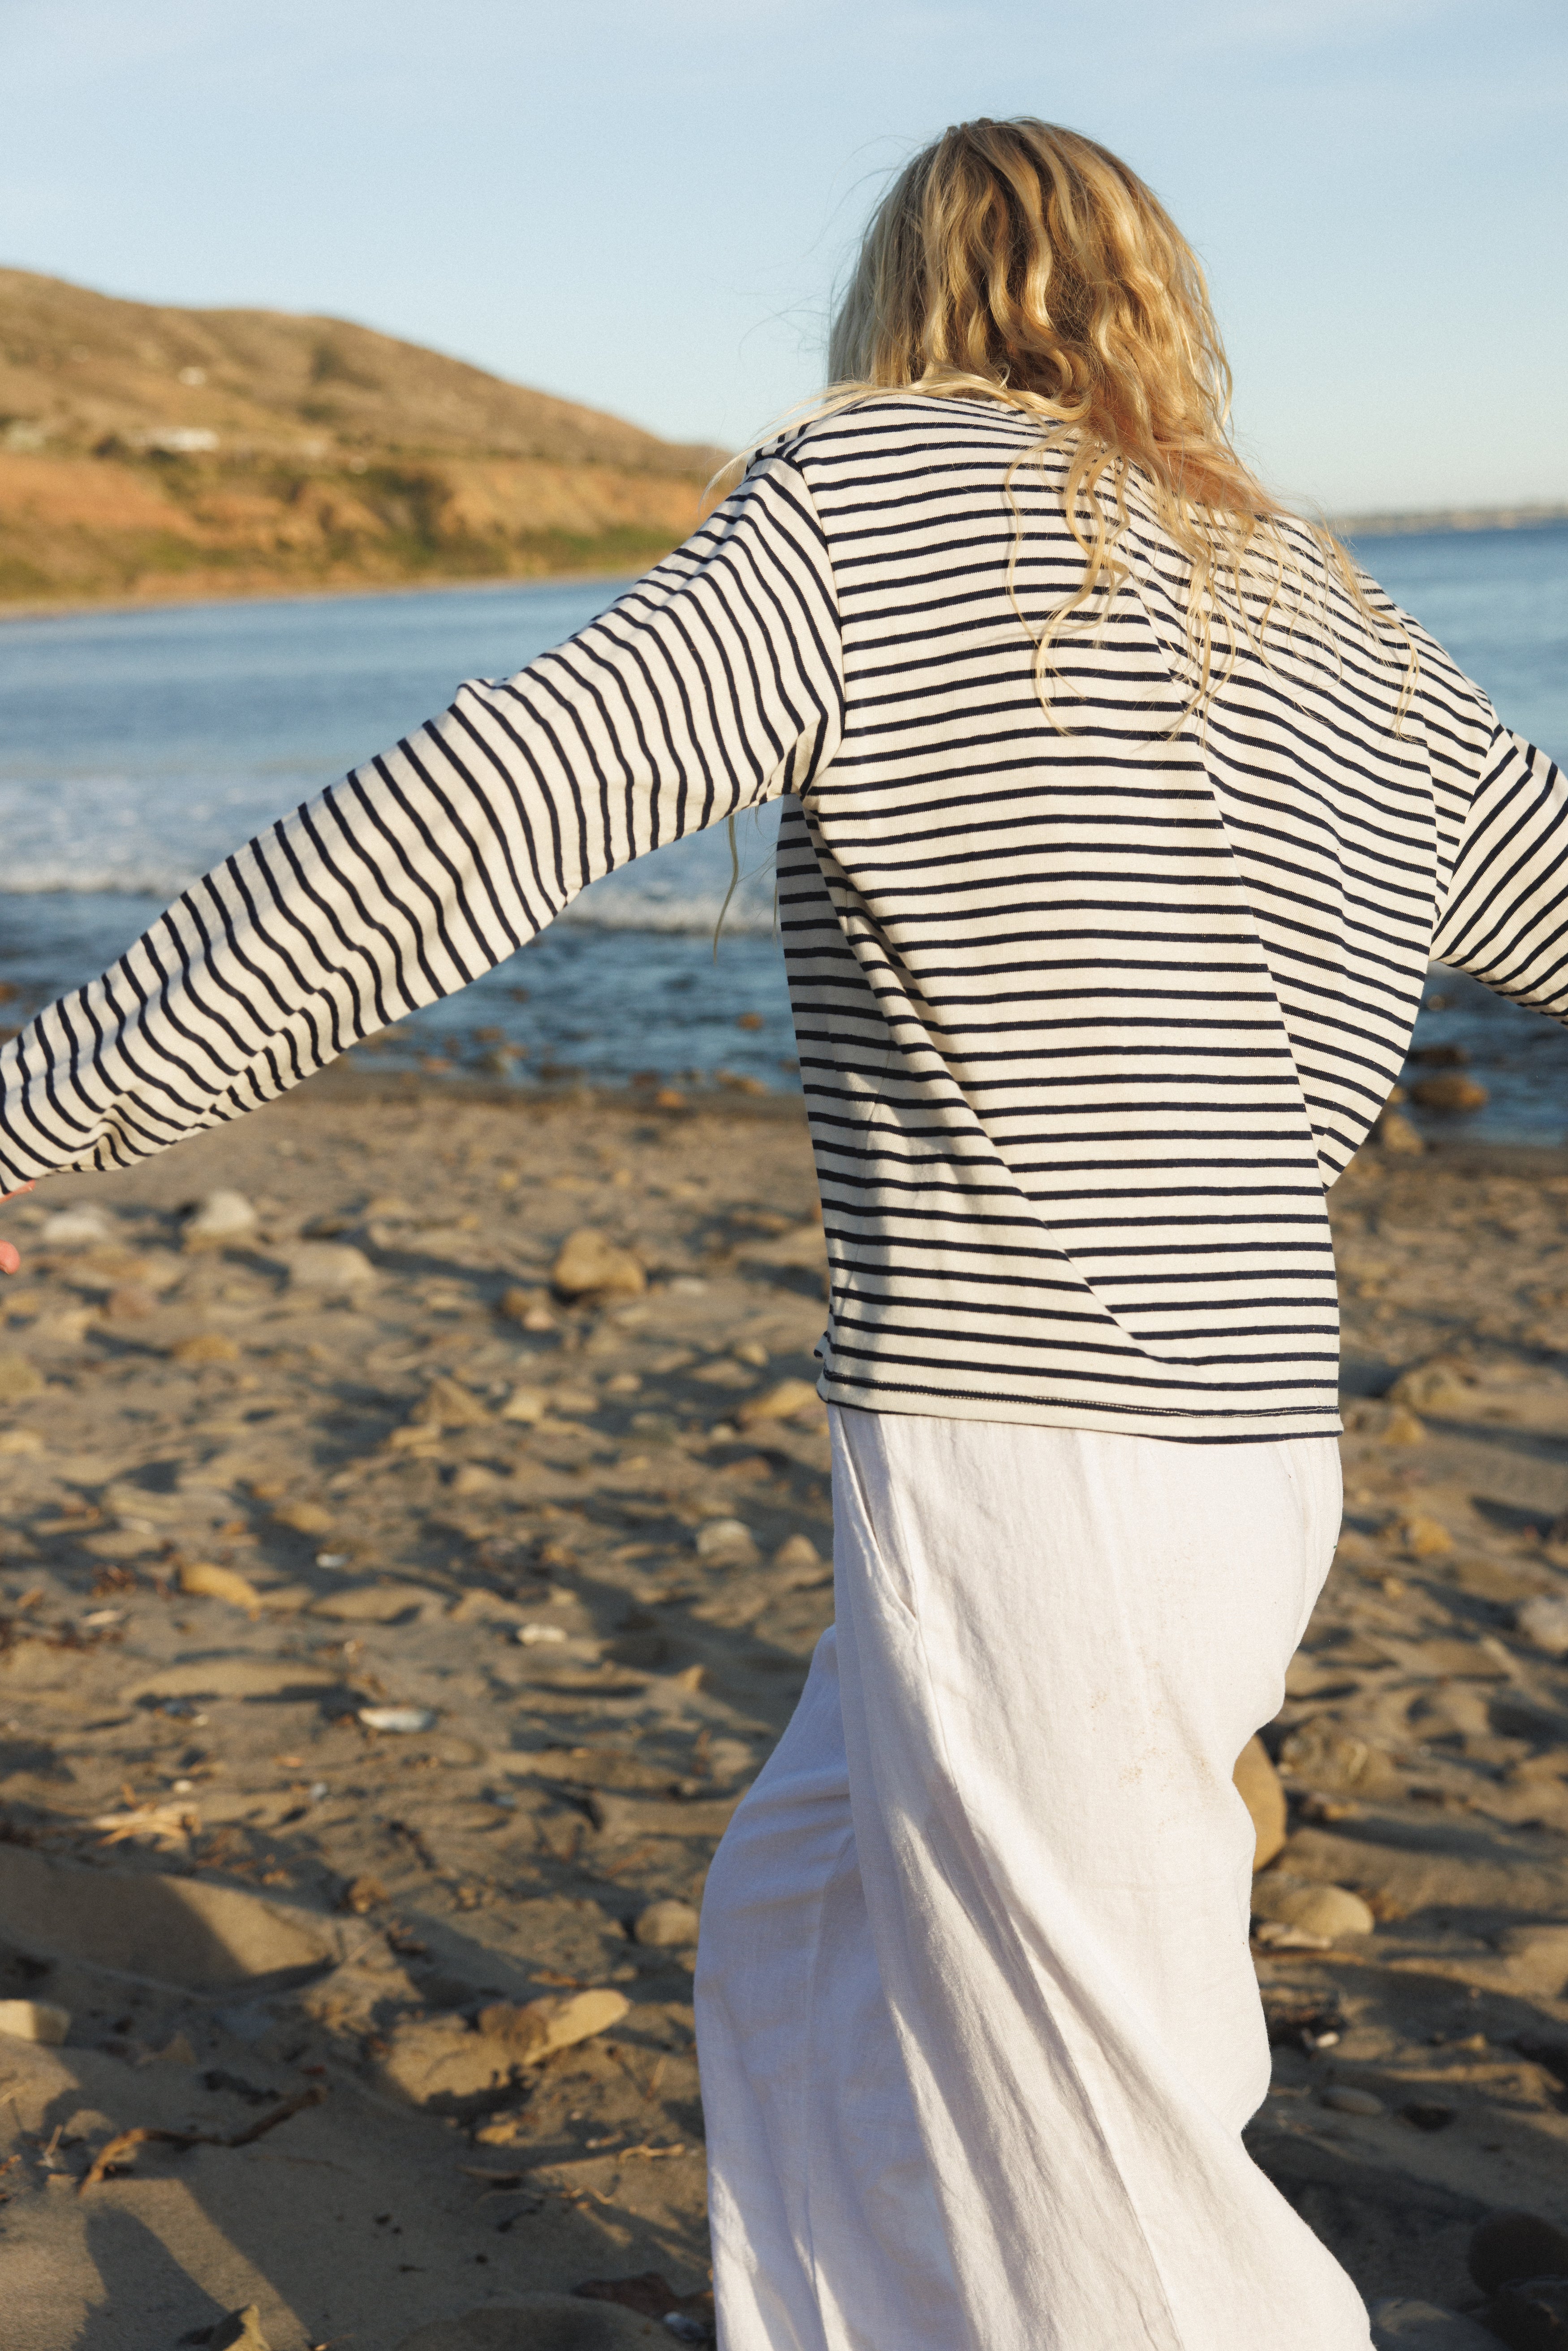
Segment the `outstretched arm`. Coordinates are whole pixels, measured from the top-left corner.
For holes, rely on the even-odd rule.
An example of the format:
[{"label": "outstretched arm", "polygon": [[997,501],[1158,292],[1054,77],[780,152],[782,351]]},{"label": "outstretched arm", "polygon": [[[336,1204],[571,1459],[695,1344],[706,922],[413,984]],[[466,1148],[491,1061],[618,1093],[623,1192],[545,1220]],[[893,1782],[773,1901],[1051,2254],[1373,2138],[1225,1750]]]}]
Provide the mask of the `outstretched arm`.
[{"label": "outstretched arm", "polygon": [[45,1009],[0,1051],[0,1186],[56,1172],[119,1166],[262,1104],[394,1019],[465,985],[538,934],[589,883],[637,855],[785,793],[804,791],[836,751],[841,726],[841,649],[831,569],[810,490],[791,464],[765,461],[696,534],[590,627],[508,681],[466,684],[447,712],[251,841],[186,892],[102,977]]},{"label": "outstretched arm", "polygon": [[1489,743],[1432,943],[1432,957],[1476,977],[1500,993],[1568,1021],[1568,778],[1546,755],[1499,726]]}]

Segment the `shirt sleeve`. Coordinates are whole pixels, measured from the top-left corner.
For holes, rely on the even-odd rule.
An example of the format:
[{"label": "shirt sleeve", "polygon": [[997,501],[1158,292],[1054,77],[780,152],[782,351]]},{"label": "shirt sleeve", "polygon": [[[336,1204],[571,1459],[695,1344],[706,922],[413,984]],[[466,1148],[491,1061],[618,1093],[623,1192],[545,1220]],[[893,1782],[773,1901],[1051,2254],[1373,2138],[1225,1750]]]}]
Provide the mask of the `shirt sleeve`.
[{"label": "shirt sleeve", "polygon": [[591,882],[646,852],[787,793],[802,793],[832,758],[842,730],[842,653],[831,562],[808,483],[795,466],[776,455],[759,464],[706,525],[591,626],[509,680],[468,682],[444,714],[259,835],[185,892],[104,976],[44,1009],[0,1053],[0,1190],[53,1172],[118,1167],[263,1104],[390,1022],[465,985],[532,938]]},{"label": "shirt sleeve", "polygon": [[1546,755],[1499,726],[1492,734],[1469,809],[1432,943],[1432,957],[1466,973],[1507,997],[1568,1021],[1568,778]]}]

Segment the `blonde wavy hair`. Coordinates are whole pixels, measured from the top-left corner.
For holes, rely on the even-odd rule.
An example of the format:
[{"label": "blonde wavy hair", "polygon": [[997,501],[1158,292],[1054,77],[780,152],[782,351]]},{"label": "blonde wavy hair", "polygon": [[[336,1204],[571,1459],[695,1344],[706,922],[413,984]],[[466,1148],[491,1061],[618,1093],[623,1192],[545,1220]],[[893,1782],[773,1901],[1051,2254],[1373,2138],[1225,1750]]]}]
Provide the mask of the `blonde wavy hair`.
[{"label": "blonde wavy hair", "polygon": [[[1018,524],[1007,580],[1014,609],[1035,643],[1035,684],[1048,712],[1051,647],[1070,628],[1092,627],[1127,571],[1116,549],[1131,521],[1127,490],[1134,471],[1161,528],[1187,560],[1186,617],[1193,685],[1184,716],[1202,713],[1248,640],[1267,662],[1276,621],[1338,652],[1327,609],[1330,575],[1343,588],[1380,662],[1403,662],[1404,677],[1391,721],[1396,732],[1416,680],[1416,653],[1405,630],[1369,603],[1351,557],[1330,530],[1289,514],[1245,465],[1229,438],[1231,376],[1199,261],[1152,191],[1115,155],[1080,134],[1029,117],[953,126],[902,169],[873,214],[831,329],[828,391],[794,421],[834,413],[876,393],[998,400],[1040,421],[1040,438],[1009,468],[1007,489]],[[1030,622],[1017,597],[1014,574],[1026,528],[1012,488],[1019,465],[1060,448],[1069,458],[1062,493],[1069,527],[1085,559],[1079,585],[1041,623]]]}]

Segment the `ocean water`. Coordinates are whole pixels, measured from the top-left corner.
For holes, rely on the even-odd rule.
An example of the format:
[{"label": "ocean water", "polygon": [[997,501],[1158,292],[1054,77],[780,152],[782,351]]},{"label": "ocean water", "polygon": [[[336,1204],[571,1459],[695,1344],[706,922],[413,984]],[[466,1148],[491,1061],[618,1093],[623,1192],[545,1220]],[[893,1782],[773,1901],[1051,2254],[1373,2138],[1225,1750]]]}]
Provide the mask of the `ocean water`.
[{"label": "ocean water", "polygon": [[[0,977],[15,992],[2,1016],[12,1020],[102,968],[186,882],[264,824],[446,705],[463,677],[507,674],[586,622],[619,592],[619,583],[587,582],[263,601],[11,621],[0,629]],[[592,887],[544,936],[467,991],[399,1025],[380,1050],[381,1064],[485,1071],[523,1087],[580,1074],[595,1083],[731,1077],[784,1091],[799,1084],[780,959],[772,935],[772,813],[738,826],[742,874],[715,959],[711,935],[732,873],[725,829],[666,849]],[[1370,540],[1358,551],[1370,569],[1490,693],[1506,722],[1560,758],[1568,756],[1568,528],[1521,532],[1443,533]],[[1460,1045],[1492,1093],[1487,1110],[1458,1119],[1416,1113],[1428,1130],[1502,1140],[1562,1141],[1568,1134],[1568,1033],[1461,980],[1436,973],[1416,1042]]]}]

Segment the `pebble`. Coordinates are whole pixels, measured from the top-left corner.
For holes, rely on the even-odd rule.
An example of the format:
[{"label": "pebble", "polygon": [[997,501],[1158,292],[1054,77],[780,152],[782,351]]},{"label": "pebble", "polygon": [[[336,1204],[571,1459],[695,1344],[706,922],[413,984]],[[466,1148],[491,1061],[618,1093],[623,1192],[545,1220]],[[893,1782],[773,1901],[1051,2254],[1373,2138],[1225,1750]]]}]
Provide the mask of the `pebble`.
[{"label": "pebble", "polygon": [[37,1236],[41,1246],[63,1248],[85,1247],[103,1244],[114,1238],[113,1228],[102,1210],[89,1204],[65,1207],[47,1216]]},{"label": "pebble", "polygon": [[690,1905],[673,1897],[652,1902],[639,1916],[632,1930],[638,1945],[658,1949],[689,1947],[697,1941],[700,1914]]},{"label": "pebble", "polygon": [[1454,1549],[1454,1537],[1442,1522],[1428,1515],[1417,1513],[1405,1518],[1400,1529],[1402,1541],[1407,1555],[1419,1559],[1442,1556]]},{"label": "pebble", "polygon": [[331,1531],[335,1524],[333,1514],[322,1506],[307,1500],[281,1503],[271,1512],[274,1523],[303,1534],[324,1534]]},{"label": "pebble", "polygon": [[188,1562],[182,1564],[178,1572],[179,1587],[183,1593],[194,1596],[213,1597],[254,1613],[261,1606],[261,1593],[243,1574],[216,1563],[203,1562]]},{"label": "pebble", "polygon": [[0,1351],[0,1403],[16,1403],[41,1393],[45,1385],[44,1376],[26,1357],[14,1351]]},{"label": "pebble", "polygon": [[1375,1925],[1375,1917],[1364,1900],[1349,1890],[1332,1885],[1291,1886],[1276,1891],[1265,1883],[1261,1898],[1255,1889],[1254,1901],[1266,1901],[1266,1916],[1273,1921],[1333,1940],[1373,1934]]},{"label": "pebble", "polygon": [[1283,1849],[1287,1834],[1287,1807],[1284,1791],[1273,1763],[1260,1739],[1254,1736],[1243,1750],[1234,1769],[1234,1782],[1251,1817],[1255,1836],[1254,1872],[1263,1869]]},{"label": "pebble", "polygon": [[1439,1358],[1411,1366],[1398,1375],[1385,1391],[1385,1402],[1417,1412],[1427,1411],[1449,1413],[1463,1409],[1471,1400],[1471,1386],[1457,1365],[1450,1361]]},{"label": "pebble", "polygon": [[1498,2351],[1498,2338],[1471,2319],[1425,2302],[1398,2298],[1375,2303],[1371,2309],[1373,2342],[1376,2351]]},{"label": "pebble", "polygon": [[1375,1139],[1385,1151],[1397,1154],[1420,1154],[1426,1149],[1424,1140],[1413,1123],[1397,1110],[1390,1108],[1384,1111],[1375,1126]]},{"label": "pebble", "polygon": [[359,1708],[356,1717],[364,1727],[382,1733],[418,1734],[434,1728],[437,1718],[434,1710],[416,1707],[371,1706]]},{"label": "pebble", "polygon": [[580,1228],[567,1238],[552,1270],[551,1281],[558,1293],[568,1299],[592,1296],[640,1296],[646,1289],[646,1275],[639,1259],[627,1250],[617,1247],[593,1228]]},{"label": "pebble", "polygon": [[1372,2093],[1349,2085],[1333,2085],[1322,2092],[1321,2103],[1326,2107],[1335,2111],[1363,2116],[1380,2116],[1385,2111],[1384,2102]]},{"label": "pebble", "polygon": [[259,2306],[254,2304],[244,2306],[219,2321],[207,2338],[208,2351],[271,2351],[262,2328]]},{"label": "pebble", "polygon": [[290,1288],[313,1290],[322,1294],[344,1294],[371,1286],[377,1280],[375,1269],[361,1250],[349,1245],[310,1241],[297,1248],[289,1257]]},{"label": "pebble", "polygon": [[243,1351],[239,1343],[227,1334],[214,1332],[204,1332],[189,1335],[172,1345],[169,1351],[171,1360],[180,1364],[198,1366],[240,1360]]},{"label": "pebble", "polygon": [[1535,1646],[1555,1657],[1568,1654],[1568,1597],[1556,1594],[1540,1594],[1523,1603],[1515,1612],[1515,1626]]},{"label": "pebble", "polygon": [[709,1520],[698,1528],[694,1537],[694,1544],[699,1557],[706,1559],[749,1551],[754,1546],[751,1531],[743,1522],[732,1518]]},{"label": "pebble", "polygon": [[239,1241],[250,1234],[258,1223],[257,1212],[246,1196],[233,1189],[219,1189],[207,1193],[183,1228],[183,1239],[186,1247],[220,1245]]},{"label": "pebble", "polygon": [[747,1399],[738,1408],[737,1418],[743,1427],[757,1422],[791,1418],[801,1412],[820,1408],[821,1401],[814,1384],[798,1378],[789,1378],[779,1382],[760,1394]]},{"label": "pebble", "polygon": [[70,2011],[50,2003],[23,1999],[0,2000],[0,2035],[56,2047],[64,2043],[71,2023]]},{"label": "pebble", "polygon": [[546,1416],[549,1408],[550,1399],[548,1392],[536,1386],[519,1385],[513,1388],[499,1415],[503,1420],[534,1426]]},{"label": "pebble", "polygon": [[1422,1107],[1443,1112],[1469,1112],[1486,1106],[1490,1099],[1489,1090],[1473,1079],[1456,1071],[1417,1080],[1410,1088],[1411,1098]]}]

